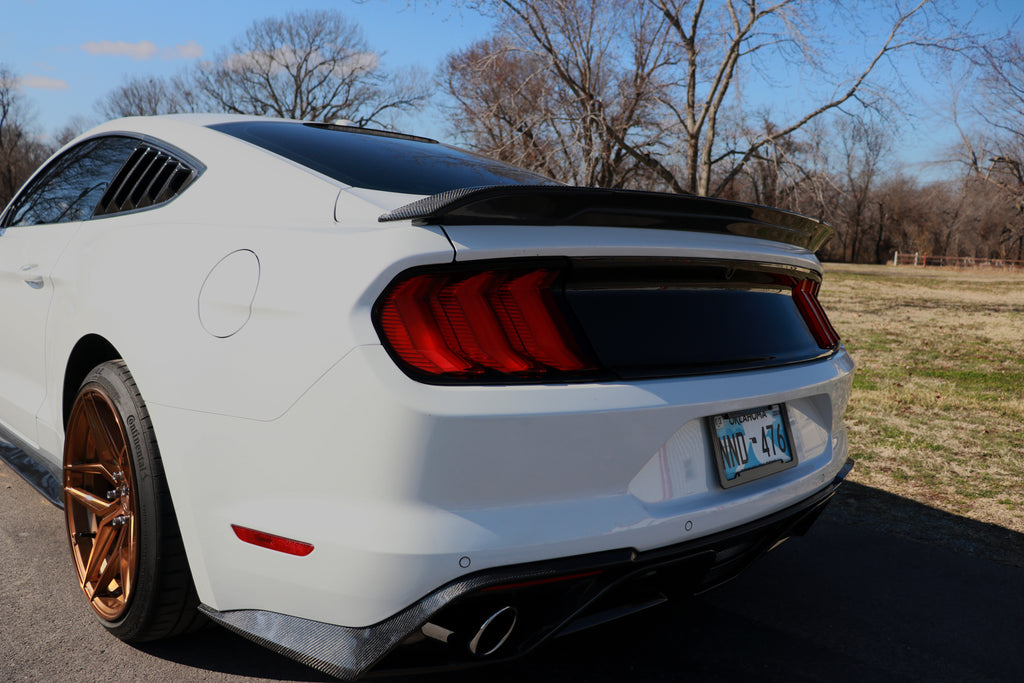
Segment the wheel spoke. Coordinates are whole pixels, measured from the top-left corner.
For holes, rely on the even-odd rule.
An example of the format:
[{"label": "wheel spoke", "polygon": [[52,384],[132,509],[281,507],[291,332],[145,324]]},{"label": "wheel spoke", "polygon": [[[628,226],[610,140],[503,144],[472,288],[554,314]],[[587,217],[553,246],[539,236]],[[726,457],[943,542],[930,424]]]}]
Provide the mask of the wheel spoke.
[{"label": "wheel spoke", "polygon": [[70,486],[65,486],[65,491],[72,501],[80,504],[95,514],[98,518],[109,517],[113,515],[121,509],[118,501],[109,501],[81,488]]},{"label": "wheel spoke", "polygon": [[126,442],[111,433],[108,423],[102,418],[97,407],[97,400],[96,396],[90,396],[83,407],[90,429],[90,434],[103,461],[114,463],[120,463],[125,455]]},{"label": "wheel spoke", "polygon": [[89,602],[91,603],[98,597],[97,595],[98,591],[97,586],[88,581],[80,581],[80,585],[86,596]]},{"label": "wheel spoke", "polygon": [[131,541],[132,535],[130,530],[125,533],[128,542],[122,544],[119,553],[120,577],[119,576],[122,591],[122,595],[126,596],[130,595],[133,579],[133,561],[135,548]]},{"label": "wheel spoke", "polygon": [[[108,555],[106,564],[101,566],[101,571],[96,580],[96,595],[101,591],[109,594],[109,586],[111,582],[121,574],[122,567],[120,543],[117,543],[112,552]],[[123,538],[123,533],[119,530],[116,535]]]},{"label": "wheel spoke", "polygon": [[99,579],[104,560],[108,560],[107,569],[112,564],[110,561],[111,549],[115,544],[121,534],[122,528],[105,525],[97,528],[97,536],[93,544],[83,576],[84,584],[93,583],[94,597],[100,586]]},{"label": "wheel spoke", "polygon": [[117,480],[105,463],[96,463],[84,462],[70,464],[65,467],[65,471],[73,474],[92,475],[98,475],[112,485],[117,485]]}]

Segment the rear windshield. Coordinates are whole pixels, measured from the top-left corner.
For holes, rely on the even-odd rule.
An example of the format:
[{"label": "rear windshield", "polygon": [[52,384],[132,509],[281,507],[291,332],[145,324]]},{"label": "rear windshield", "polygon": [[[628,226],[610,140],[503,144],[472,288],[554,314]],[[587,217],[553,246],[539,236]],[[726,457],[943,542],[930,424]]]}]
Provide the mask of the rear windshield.
[{"label": "rear windshield", "polygon": [[430,195],[458,188],[516,184],[555,184],[549,178],[431,140],[322,124],[304,124],[273,121],[244,121],[210,125],[214,129],[259,146],[351,186],[400,193]]}]

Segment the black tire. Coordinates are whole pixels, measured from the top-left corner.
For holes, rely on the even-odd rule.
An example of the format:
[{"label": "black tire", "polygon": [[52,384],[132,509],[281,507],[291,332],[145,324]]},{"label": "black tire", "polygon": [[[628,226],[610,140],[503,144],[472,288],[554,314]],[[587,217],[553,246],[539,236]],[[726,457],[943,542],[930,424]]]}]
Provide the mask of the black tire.
[{"label": "black tire", "polygon": [[174,636],[201,626],[205,620],[197,610],[198,601],[165,477],[155,434],[143,399],[124,361],[104,362],[89,373],[79,389],[68,420],[65,437],[63,482],[66,524],[71,552],[79,583],[96,617],[114,635],[127,642],[141,642]]}]

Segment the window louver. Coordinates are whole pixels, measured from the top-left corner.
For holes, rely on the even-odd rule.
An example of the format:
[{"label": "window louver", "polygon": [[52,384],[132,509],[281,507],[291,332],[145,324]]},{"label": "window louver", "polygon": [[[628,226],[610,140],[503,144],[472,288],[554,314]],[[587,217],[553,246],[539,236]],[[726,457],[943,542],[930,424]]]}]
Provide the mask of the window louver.
[{"label": "window louver", "polygon": [[101,199],[93,216],[99,216],[131,211],[160,204],[173,198],[186,188],[196,175],[195,170],[178,159],[159,149],[143,144],[136,149],[114,178]]}]

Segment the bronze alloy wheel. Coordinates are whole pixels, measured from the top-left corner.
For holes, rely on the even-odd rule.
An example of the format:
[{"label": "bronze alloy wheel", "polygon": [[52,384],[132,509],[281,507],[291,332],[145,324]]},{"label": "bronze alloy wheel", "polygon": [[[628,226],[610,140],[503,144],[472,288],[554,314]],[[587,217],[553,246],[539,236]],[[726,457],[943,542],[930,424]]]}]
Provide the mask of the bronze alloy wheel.
[{"label": "bronze alloy wheel", "polygon": [[92,608],[101,619],[113,622],[121,618],[129,607],[139,564],[138,508],[130,447],[124,425],[113,402],[107,393],[94,384],[83,388],[73,406],[67,427],[64,454],[63,485],[67,531],[79,583]]}]

